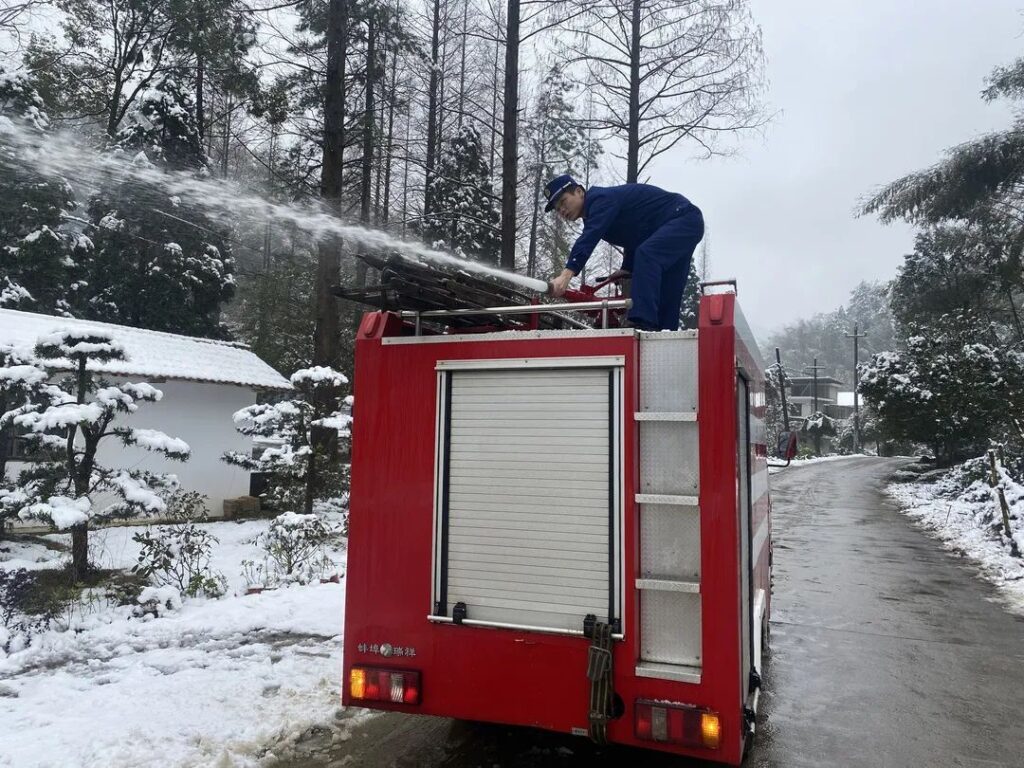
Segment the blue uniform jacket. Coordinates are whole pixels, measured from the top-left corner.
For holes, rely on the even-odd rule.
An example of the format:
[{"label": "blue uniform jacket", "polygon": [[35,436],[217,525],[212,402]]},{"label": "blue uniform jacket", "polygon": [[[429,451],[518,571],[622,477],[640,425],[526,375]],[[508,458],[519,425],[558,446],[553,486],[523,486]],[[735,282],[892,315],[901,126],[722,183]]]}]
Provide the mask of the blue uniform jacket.
[{"label": "blue uniform jacket", "polygon": [[601,239],[624,249],[623,270],[632,271],[633,259],[636,248],[640,245],[668,220],[698,210],[689,200],[680,194],[669,192],[648,184],[627,184],[613,187],[592,187],[586,190],[584,202],[584,229],[572,248],[566,267],[576,274],[580,272]]}]

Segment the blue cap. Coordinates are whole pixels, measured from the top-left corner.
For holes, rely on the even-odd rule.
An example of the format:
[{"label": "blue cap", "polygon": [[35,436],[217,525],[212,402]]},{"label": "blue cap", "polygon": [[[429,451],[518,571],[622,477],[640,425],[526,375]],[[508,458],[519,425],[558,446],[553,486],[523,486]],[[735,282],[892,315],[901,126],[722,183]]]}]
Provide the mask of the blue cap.
[{"label": "blue cap", "polygon": [[544,211],[549,213],[555,206],[560,195],[564,192],[578,185],[571,175],[565,174],[556,177],[547,183],[543,190],[547,201]]}]

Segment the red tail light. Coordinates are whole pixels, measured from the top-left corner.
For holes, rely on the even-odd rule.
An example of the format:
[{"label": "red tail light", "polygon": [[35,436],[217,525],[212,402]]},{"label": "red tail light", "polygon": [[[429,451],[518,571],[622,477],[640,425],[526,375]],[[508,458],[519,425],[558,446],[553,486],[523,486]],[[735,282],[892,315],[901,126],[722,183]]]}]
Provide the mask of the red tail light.
[{"label": "red tail light", "polygon": [[718,749],[721,739],[720,721],[716,712],[685,705],[676,705],[646,701],[637,701],[635,705],[635,734],[638,739],[661,742],[673,743],[686,746]]},{"label": "red tail light", "polygon": [[352,700],[386,702],[404,704],[419,704],[421,691],[420,676],[419,671],[372,668],[361,666],[353,666],[350,671],[349,680],[349,690]]}]

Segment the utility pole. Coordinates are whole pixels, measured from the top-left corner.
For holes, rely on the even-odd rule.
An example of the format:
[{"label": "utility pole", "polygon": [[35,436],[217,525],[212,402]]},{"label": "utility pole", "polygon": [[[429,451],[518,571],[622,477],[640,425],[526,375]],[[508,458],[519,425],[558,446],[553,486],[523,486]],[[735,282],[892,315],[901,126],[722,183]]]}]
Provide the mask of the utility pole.
[{"label": "utility pole", "polygon": [[853,452],[858,453],[860,444],[859,409],[859,377],[858,373],[859,361],[859,338],[866,338],[866,334],[859,333],[859,325],[855,322],[853,334],[845,334],[845,338],[852,338],[854,342],[854,358],[853,377],[854,385],[853,389],[854,399],[854,433]]},{"label": "utility pole", "polygon": [[[809,373],[813,373],[813,406],[814,414],[819,413],[818,384],[818,371],[826,369],[826,366],[818,366],[816,356],[813,360],[813,364],[809,369],[805,367],[805,372]],[[815,444],[815,451],[816,455],[821,455],[821,448],[820,429],[814,434]]]},{"label": "utility pole", "polygon": [[784,428],[787,433],[790,431],[789,414],[786,400],[785,383],[785,375],[781,360],[780,351],[777,346],[775,349],[778,371],[778,378],[781,402],[783,412]]}]

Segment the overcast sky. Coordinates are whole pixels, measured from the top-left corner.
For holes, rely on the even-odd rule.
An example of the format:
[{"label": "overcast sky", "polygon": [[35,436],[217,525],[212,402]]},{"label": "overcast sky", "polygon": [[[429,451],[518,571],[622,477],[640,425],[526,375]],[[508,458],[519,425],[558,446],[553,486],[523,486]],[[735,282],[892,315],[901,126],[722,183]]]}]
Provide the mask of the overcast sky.
[{"label": "overcast sky", "polygon": [[884,226],[874,218],[854,218],[855,202],[872,188],[938,161],[944,148],[1009,124],[1009,107],[983,102],[978,95],[991,68],[1024,55],[1024,0],[931,0],[924,2],[888,0],[751,0],[752,10],[763,31],[771,109],[779,112],[764,136],[742,141],[740,157],[694,162],[685,148],[665,155],[653,170],[651,182],[686,194],[703,209],[710,233],[712,277],[737,277],[741,305],[758,336],[795,319],[841,306],[859,280],[889,280],[912,244],[912,229],[902,224]]}]

